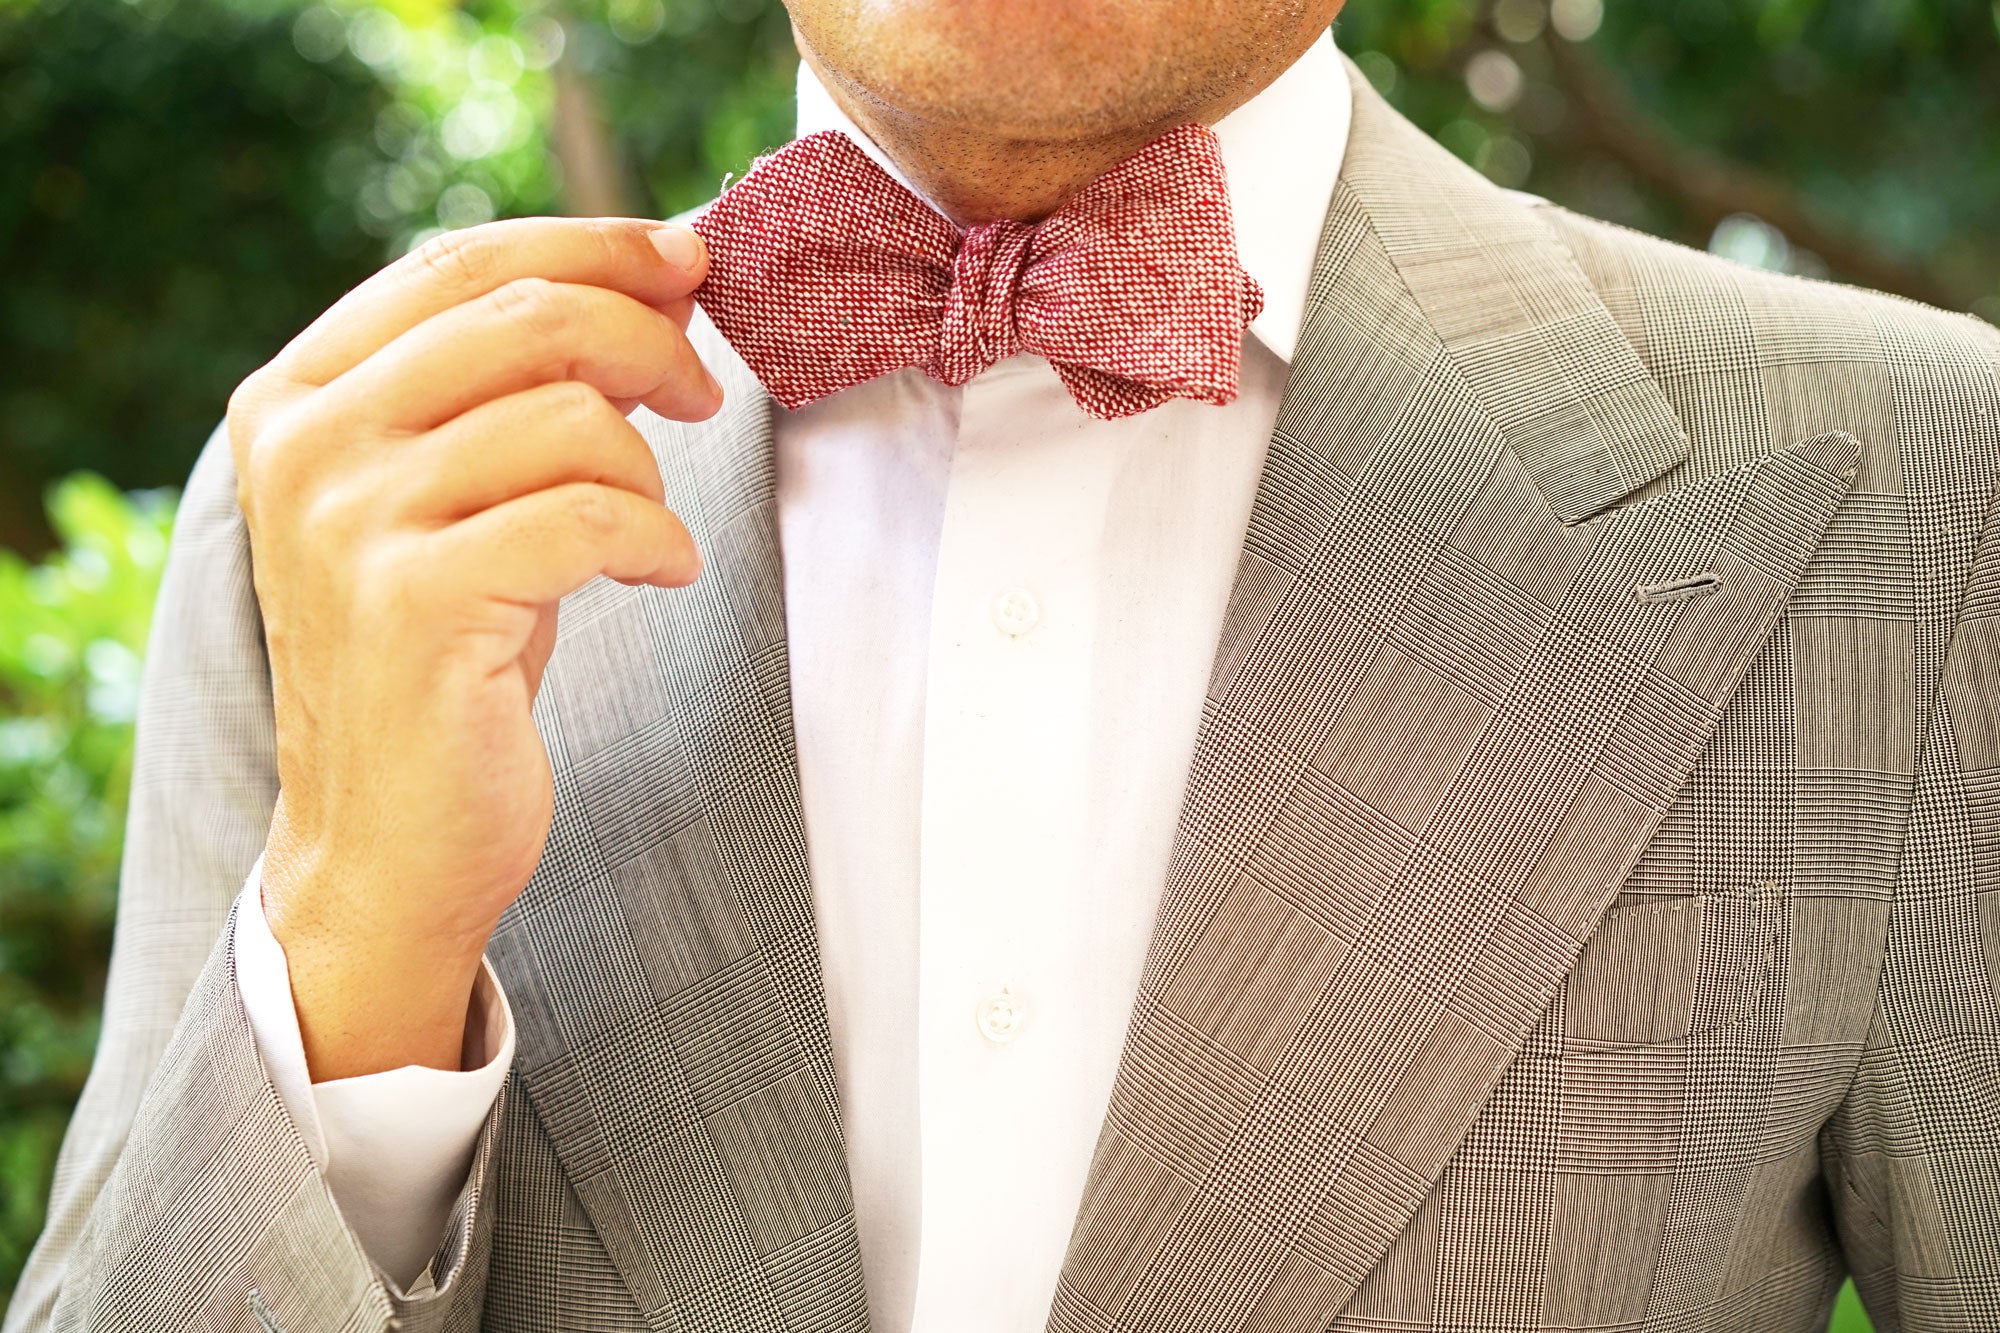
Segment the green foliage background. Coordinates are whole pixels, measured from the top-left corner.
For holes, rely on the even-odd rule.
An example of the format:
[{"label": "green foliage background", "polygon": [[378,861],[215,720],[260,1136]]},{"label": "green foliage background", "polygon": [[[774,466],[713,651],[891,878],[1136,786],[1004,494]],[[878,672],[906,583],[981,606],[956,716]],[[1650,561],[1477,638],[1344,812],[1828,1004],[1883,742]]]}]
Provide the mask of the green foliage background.
[{"label": "green foliage background", "polygon": [[54,489],[48,509],[64,547],[35,566],[11,552],[0,551],[0,776],[0,1294],[8,1290],[40,1225],[49,1168],[94,1048],[110,936],[143,645],[172,520],[171,496],[162,492],[126,495],[95,474],[79,473]]},{"label": "green foliage background", "polygon": [[[724,177],[789,136],[794,59],[784,10],[772,0],[0,0],[0,641],[0,1302],[37,1232],[55,1146],[89,1063],[114,903],[139,659],[172,511],[171,487],[180,481],[235,383],[351,284],[434,231],[513,214],[564,211],[671,215],[713,194]],[[1389,98],[1453,150],[1502,183],[1751,263],[1855,281],[2000,318],[2000,0],[1350,0],[1338,40]],[[1849,1289],[1835,1327],[1867,1328]]]}]

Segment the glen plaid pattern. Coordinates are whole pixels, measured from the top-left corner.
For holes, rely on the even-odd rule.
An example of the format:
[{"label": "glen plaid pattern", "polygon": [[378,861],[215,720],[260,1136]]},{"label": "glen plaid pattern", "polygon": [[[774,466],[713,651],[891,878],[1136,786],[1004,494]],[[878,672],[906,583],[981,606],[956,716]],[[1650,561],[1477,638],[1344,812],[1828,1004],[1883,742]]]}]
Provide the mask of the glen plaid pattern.
[{"label": "glen plaid pattern", "polygon": [[1223,405],[1238,393],[1241,336],[1263,306],[1262,290],[1240,268],[1219,145],[1209,128],[1192,122],[1167,133],[1119,164],[1038,225],[1001,220],[960,231],[887,174],[842,132],[822,130],[761,159],[743,181],[720,196],[692,223],[710,247],[710,269],[696,299],[772,395],[791,409],[893,370],[914,366],[946,384],[962,385],[996,362],[1024,350],[1047,358],[1081,408],[1099,419],[1133,415],[1178,396]]},{"label": "glen plaid pattern", "polygon": [[[2000,336],[1902,301],[1754,272],[1497,192],[1392,115],[1357,74],[1355,132],[1221,643],[1153,949],[1049,1326],[1252,1333],[1569,1329],[1752,1333],[1816,1331],[1849,1267],[1884,1328],[1945,1333],[2000,1327],[2000,534],[1987,517],[2000,475]],[[206,1329],[316,1330],[857,1330],[867,1327],[820,998],[791,751],[768,412],[742,363],[696,321],[732,406],[692,428],[646,420],[670,494],[709,554],[705,578],[681,593],[594,584],[564,605],[562,642],[537,709],[559,776],[549,856],[493,949],[520,1019],[520,1055],[425,1295],[391,1293],[362,1259],[259,1070],[218,939],[273,802],[268,684],[226,447],[213,442],[192,479],[149,659],[118,947],[102,1051],[66,1146],[48,1228],[6,1329]],[[1707,572],[1712,591],[1662,602],[1635,590]]]}]

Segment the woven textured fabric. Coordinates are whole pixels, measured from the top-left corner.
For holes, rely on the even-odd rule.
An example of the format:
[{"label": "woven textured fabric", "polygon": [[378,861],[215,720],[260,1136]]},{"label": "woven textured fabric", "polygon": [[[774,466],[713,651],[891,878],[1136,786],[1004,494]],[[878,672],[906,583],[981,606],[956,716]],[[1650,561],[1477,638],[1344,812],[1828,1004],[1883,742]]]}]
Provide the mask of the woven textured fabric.
[{"label": "woven textured fabric", "polygon": [[[1739,266],[1506,194],[1402,122],[1354,70],[1355,126],[1220,641],[1148,964],[1046,1329],[1054,1333],[1820,1333],[1848,1273],[1882,1328],[1917,1333],[2000,1330],[2000,334],[1961,315]],[[689,330],[730,404],[701,424],[635,417],[708,564],[686,590],[595,582],[569,598],[535,714],[553,766],[557,809],[544,860],[490,949],[518,1019],[517,1059],[425,1292],[395,1293],[368,1264],[261,1071],[228,967],[227,910],[266,833],[276,790],[269,677],[228,447],[214,440],[188,485],[149,649],[105,1033],[6,1332],[864,1333],[869,1324],[822,986],[794,753],[771,411],[747,368],[701,318]]]},{"label": "woven textured fabric", "polygon": [[1178,396],[1221,405],[1236,397],[1242,332],[1263,306],[1262,291],[1240,268],[1219,145],[1210,129],[1190,122],[1162,136],[1106,173],[1039,225],[1001,220],[960,231],[883,171],[845,135],[830,130],[802,138],[762,161],[693,223],[709,246],[710,271],[696,299],[772,395],[792,409],[880,375],[913,366],[946,384],[961,385],[998,361],[1024,350],[1047,358],[1081,408],[1100,419],[1133,415]]}]

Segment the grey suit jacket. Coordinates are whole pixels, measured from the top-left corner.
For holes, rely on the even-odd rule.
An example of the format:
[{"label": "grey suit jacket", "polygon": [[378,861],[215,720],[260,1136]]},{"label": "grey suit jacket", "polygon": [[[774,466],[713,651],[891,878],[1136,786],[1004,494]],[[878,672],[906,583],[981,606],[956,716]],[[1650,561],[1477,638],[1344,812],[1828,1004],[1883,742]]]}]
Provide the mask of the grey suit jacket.
[{"label": "grey suit jacket", "polygon": [[[1987,518],[2000,476],[2000,338],[1988,327],[1893,299],[1746,270],[1497,190],[1417,133],[1357,79],[1353,143],[1322,234],[1308,311],[1234,586],[1141,986],[1047,1327],[1054,1333],[1302,1333],[1429,1329],[1816,1330],[1850,1270],[1884,1330],[2000,1330],[2000,538]],[[868,1325],[819,973],[790,721],[768,402],[730,351],[702,331],[731,403],[712,423],[644,422],[673,502],[708,552],[707,574],[687,591],[594,584],[570,598],[536,715],[554,762],[558,809],[543,864],[491,945],[518,1014],[519,1052],[424,1295],[394,1291],[362,1254],[262,1071],[233,984],[225,913],[264,836],[275,793],[268,673],[227,450],[211,443],[189,485],[148,666],[121,912],[102,1050],[66,1144],[49,1222],[6,1329],[859,1331]]]}]

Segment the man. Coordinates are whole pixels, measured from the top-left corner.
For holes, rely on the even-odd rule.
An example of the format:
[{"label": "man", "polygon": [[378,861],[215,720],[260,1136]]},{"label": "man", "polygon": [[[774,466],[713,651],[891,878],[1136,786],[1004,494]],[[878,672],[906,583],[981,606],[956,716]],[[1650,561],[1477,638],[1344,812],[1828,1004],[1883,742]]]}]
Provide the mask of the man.
[{"label": "man", "polygon": [[126,876],[104,1041],[9,1328],[1123,1330],[1818,1329],[1848,1272],[1885,1329],[2000,1328],[2000,562],[1987,520],[2000,466],[2000,337],[1960,315],[1733,267],[1494,188],[1400,121],[1325,41],[1339,2],[976,6],[796,0],[803,134],[695,224],[509,222],[435,243],[358,287],[245,384],[191,481],[149,661]]}]

